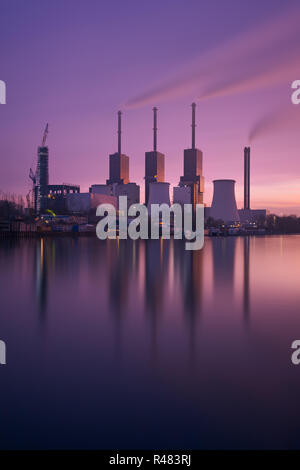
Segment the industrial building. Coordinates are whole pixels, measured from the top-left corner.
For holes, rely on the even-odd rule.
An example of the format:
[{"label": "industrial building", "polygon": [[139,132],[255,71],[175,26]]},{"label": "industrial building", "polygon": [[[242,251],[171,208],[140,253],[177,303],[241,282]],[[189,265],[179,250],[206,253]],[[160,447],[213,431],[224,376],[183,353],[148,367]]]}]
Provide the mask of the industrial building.
[{"label": "industrial building", "polygon": [[250,147],[244,147],[244,208],[237,210],[234,187],[235,185],[235,180],[214,180],[214,191],[212,205],[213,206],[205,208],[205,217],[206,221],[210,217],[216,220],[222,220],[226,223],[239,222],[242,224],[252,224],[265,221],[266,215],[266,209],[251,209],[250,204]]},{"label": "industrial building", "polygon": [[47,208],[59,214],[65,214],[67,211],[67,203],[66,199],[68,194],[80,194],[80,186],[66,183],[60,184],[48,185],[48,195]]},{"label": "industrial building", "polygon": [[166,182],[151,182],[153,183],[149,183],[149,195],[147,207],[149,214],[150,216],[151,214],[151,205],[154,204],[167,204],[169,207],[170,205],[169,188],[170,184]]},{"label": "industrial building", "polygon": [[119,184],[125,184],[129,183],[129,157],[121,152],[121,111],[118,111],[118,150],[116,153],[109,155],[109,178],[106,183],[109,185],[116,183]]},{"label": "industrial building", "polygon": [[129,175],[129,157],[121,152],[121,118],[122,114],[120,110],[118,113],[118,150],[116,153],[109,155],[109,178],[106,182],[106,184],[92,184],[88,191],[92,194],[99,194],[111,196],[118,200],[118,196],[127,196],[127,202],[128,206],[139,203],[140,199],[140,188],[135,182],[130,182]]},{"label": "industrial building", "polygon": [[94,184],[90,186],[89,191],[91,193],[101,194],[112,195],[112,185],[102,184]]},{"label": "industrial building", "polygon": [[112,192],[113,196],[117,197],[122,196],[127,196],[127,206],[130,207],[131,205],[138,204],[140,200],[140,187],[135,183],[128,183],[126,184],[114,184],[112,187]]},{"label": "industrial building", "polygon": [[244,210],[250,210],[250,147],[245,147],[244,150]]},{"label": "industrial building", "polygon": [[48,197],[49,171],[49,148],[45,145],[48,132],[48,125],[47,123],[44,133],[42,141],[42,145],[38,147],[38,152],[37,169],[34,178],[36,182],[36,187],[34,188],[35,202],[35,208],[37,213],[40,213],[47,209]]},{"label": "industrial building", "polygon": [[195,212],[196,204],[203,204],[204,184],[204,179],[202,171],[203,154],[201,150],[197,149],[195,145],[195,140],[196,118],[195,116],[196,104],[192,102],[192,148],[184,150],[184,173],[180,180],[179,187],[173,189],[173,201],[180,204],[189,203],[193,205],[193,209]]},{"label": "industrial building", "polygon": [[35,172],[31,167],[30,169],[29,176],[32,182],[32,187],[27,195],[28,208],[31,206],[34,210],[35,215],[47,210],[48,200],[49,169],[49,150],[46,145],[46,141],[48,133],[48,124],[47,124],[44,131],[41,146],[38,147],[37,156],[37,164]]},{"label": "industrial building", "polygon": [[241,209],[239,210],[238,210],[240,221],[243,224],[260,222],[264,221],[266,218],[267,213],[266,209]]},{"label": "industrial building", "polygon": [[[30,177],[34,186],[27,196],[32,195],[36,214],[43,214],[49,209],[59,214],[70,212],[78,214],[82,213],[86,214],[93,210],[101,203],[110,203],[118,208],[118,196],[127,196],[128,206],[140,203],[140,187],[135,183],[130,182],[129,173],[129,156],[122,153],[122,113],[118,110],[118,147],[117,152],[109,155],[109,177],[104,184],[92,184],[87,193],[80,193],[80,186],[65,183],[57,185],[49,184],[49,151],[46,141],[48,133],[48,123],[43,134],[42,144],[38,148],[38,155],[36,171],[30,170]],[[238,210],[235,197],[235,179],[218,179],[213,181],[214,187],[213,199],[211,207],[205,207],[205,219],[209,217],[229,223],[253,224],[266,218],[266,209],[251,209],[250,198],[250,147],[244,147],[244,202],[243,209]],[[196,148],[196,104],[192,102],[192,133],[191,148],[184,150],[183,174],[180,178],[179,185],[173,188],[173,202],[181,205],[192,204],[194,212],[197,204],[203,204],[204,185],[203,168],[203,152]],[[157,108],[153,107],[153,150],[145,153],[145,202],[150,214],[152,204],[165,204],[170,205],[169,183],[165,182],[165,155],[157,150]]]},{"label": "industrial building", "polygon": [[266,209],[251,209],[250,206],[250,147],[245,147],[244,150],[244,208],[239,210],[240,221],[245,224],[259,222],[263,221],[266,217]]},{"label": "industrial building", "polygon": [[153,109],[153,150],[145,153],[145,205],[148,205],[150,188],[150,183],[163,183],[165,176],[165,155],[157,151],[157,109],[155,106]]},{"label": "industrial building", "polygon": [[192,188],[189,186],[178,186],[173,188],[173,202],[181,205],[183,209],[185,204],[191,204],[192,196],[191,197],[192,192]]},{"label": "industrial building", "polygon": [[112,204],[117,210],[117,198],[109,195],[96,193],[89,193],[70,193],[66,195],[66,207],[68,212],[74,214],[88,214],[91,210],[95,212],[98,205],[103,204]]},{"label": "industrial building", "polygon": [[101,184],[94,184],[89,188],[89,192],[93,194],[104,194],[117,197],[121,196],[127,196],[127,203],[128,207],[133,204],[139,203],[140,199],[140,187],[135,183],[130,183],[125,184],[121,183],[115,183],[107,185]]},{"label": "industrial building", "polygon": [[40,146],[42,147],[38,147],[38,152],[37,175],[37,186],[36,190],[37,194],[36,198],[37,204],[37,212],[40,213],[47,209],[48,201],[48,191],[49,175],[48,162],[49,154],[48,147],[44,146]]},{"label": "industrial building", "polygon": [[80,193],[80,186],[66,183],[53,185],[49,184],[49,150],[47,145],[46,147],[46,142],[49,127],[47,122],[43,136],[42,145],[38,147],[38,154],[36,171],[34,171],[30,168],[29,176],[32,182],[32,188],[27,195],[28,206],[30,206],[30,193],[32,197],[31,205],[34,209],[34,213],[39,215],[45,213],[49,209],[58,213],[65,213],[67,209],[66,206],[66,196],[71,193],[77,194]]}]

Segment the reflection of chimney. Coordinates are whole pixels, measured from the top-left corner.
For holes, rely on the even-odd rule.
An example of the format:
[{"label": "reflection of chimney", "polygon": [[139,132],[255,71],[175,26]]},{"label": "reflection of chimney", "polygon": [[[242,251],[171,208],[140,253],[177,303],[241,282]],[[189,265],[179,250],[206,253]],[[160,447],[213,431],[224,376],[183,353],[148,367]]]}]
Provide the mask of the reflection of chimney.
[{"label": "reflection of chimney", "polygon": [[244,209],[250,209],[250,147],[245,147],[244,150]]},{"label": "reflection of chimney", "polygon": [[250,268],[249,270],[250,264],[250,237],[245,235],[244,240],[244,268],[243,291],[243,298],[244,316],[244,320],[248,320],[250,308],[250,273],[249,275]]}]

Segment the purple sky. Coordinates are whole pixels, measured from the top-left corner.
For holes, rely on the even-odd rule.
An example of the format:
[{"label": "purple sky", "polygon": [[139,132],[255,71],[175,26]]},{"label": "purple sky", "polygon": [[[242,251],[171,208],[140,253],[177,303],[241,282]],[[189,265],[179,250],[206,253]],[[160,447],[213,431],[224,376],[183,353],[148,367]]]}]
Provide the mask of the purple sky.
[{"label": "purple sky", "polygon": [[[191,101],[197,100],[197,147],[204,151],[205,202],[210,204],[212,195],[212,180],[216,178],[234,178],[237,182],[236,192],[239,207],[242,203],[243,147],[248,144],[248,135],[255,124],[264,120],[264,116],[281,106],[285,107],[285,123],[277,117],[274,126],[268,125],[251,144],[252,186],[252,208],[266,207],[279,213],[300,213],[300,172],[298,116],[289,117],[291,82],[300,77],[295,66],[295,51],[300,51],[300,33],[294,32],[296,22],[300,22],[299,10],[285,18],[285,12],[300,2],[276,0],[243,1],[237,0],[186,0],[156,0],[151,2],[142,0],[103,1],[99,0],[0,0],[0,78],[7,84],[7,105],[0,105],[0,149],[1,161],[0,190],[26,194],[30,186],[28,175],[29,167],[35,164],[37,147],[40,143],[45,125],[49,121],[50,183],[72,182],[80,184],[83,191],[91,184],[104,182],[108,175],[108,155],[117,149],[116,126],[118,108],[123,109],[123,151],[130,156],[130,179],[142,185],[143,194],[144,152],[152,149],[152,106],[158,106],[158,149],[166,155],[166,181],[176,185],[182,173],[183,149],[190,146]],[[206,89],[198,90],[199,84],[205,85]]]}]

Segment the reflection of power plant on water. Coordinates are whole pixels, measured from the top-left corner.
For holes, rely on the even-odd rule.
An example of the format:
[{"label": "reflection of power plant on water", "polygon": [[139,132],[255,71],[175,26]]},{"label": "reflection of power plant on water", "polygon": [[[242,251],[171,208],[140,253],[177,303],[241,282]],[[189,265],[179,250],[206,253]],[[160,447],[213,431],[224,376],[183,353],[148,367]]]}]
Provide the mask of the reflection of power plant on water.
[{"label": "reflection of power plant on water", "polygon": [[[118,353],[122,353],[126,340],[126,326],[132,322],[132,309],[140,302],[144,308],[134,310],[136,317],[142,316],[142,321],[147,327],[152,352],[156,355],[161,346],[159,333],[166,320],[165,314],[171,304],[173,321],[182,319],[186,328],[188,340],[190,359],[196,357],[199,327],[204,315],[211,309],[225,317],[230,314],[233,304],[241,299],[244,323],[250,321],[250,237],[211,238],[206,249],[187,253],[180,240],[150,240],[149,242],[128,240],[121,243],[116,240],[110,240],[108,250],[98,243],[92,248],[93,255],[88,264],[91,278],[96,279],[99,286],[98,295],[93,284],[91,288],[94,292],[95,298],[92,304],[94,309],[102,316],[107,314],[112,328]],[[57,302],[49,295],[67,267],[73,271],[72,285],[80,285],[81,273],[80,256],[73,262],[73,250],[66,239],[55,239],[49,238],[35,241],[35,275],[37,307],[41,320],[45,320],[45,313],[49,310],[49,301]],[[76,250],[90,258],[90,241],[85,239],[77,239]],[[205,279],[212,266],[213,286],[212,295],[205,291]],[[100,292],[106,292],[109,309],[107,311],[103,301],[97,301]],[[238,271],[241,275],[242,283],[238,292],[236,283]],[[101,260],[105,265],[105,269],[97,262]],[[58,310],[61,305],[61,298],[57,305]],[[220,298],[224,307],[220,309]],[[86,295],[91,296],[88,289]],[[140,278],[142,282],[138,285]]]}]

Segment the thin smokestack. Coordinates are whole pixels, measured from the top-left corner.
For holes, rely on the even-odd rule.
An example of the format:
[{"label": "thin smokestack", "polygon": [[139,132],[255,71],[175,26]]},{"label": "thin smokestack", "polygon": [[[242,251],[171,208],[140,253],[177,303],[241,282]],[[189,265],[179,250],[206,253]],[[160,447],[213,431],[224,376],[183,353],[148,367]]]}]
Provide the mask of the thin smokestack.
[{"label": "thin smokestack", "polygon": [[153,151],[157,152],[157,109],[155,106],[153,109]]},{"label": "thin smokestack", "polygon": [[195,119],[195,113],[196,103],[192,103],[192,123],[191,128],[192,126],[192,149],[195,149],[195,126],[196,128]]},{"label": "thin smokestack", "polygon": [[118,111],[118,152],[120,156],[121,154],[121,118],[122,112],[120,111]]},{"label": "thin smokestack", "polygon": [[244,209],[249,210],[250,208],[250,147],[245,147],[244,150]]},{"label": "thin smokestack", "polygon": [[248,147],[248,179],[247,183],[248,189],[248,209],[250,209],[250,147]]}]

